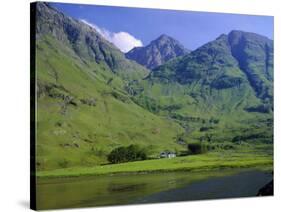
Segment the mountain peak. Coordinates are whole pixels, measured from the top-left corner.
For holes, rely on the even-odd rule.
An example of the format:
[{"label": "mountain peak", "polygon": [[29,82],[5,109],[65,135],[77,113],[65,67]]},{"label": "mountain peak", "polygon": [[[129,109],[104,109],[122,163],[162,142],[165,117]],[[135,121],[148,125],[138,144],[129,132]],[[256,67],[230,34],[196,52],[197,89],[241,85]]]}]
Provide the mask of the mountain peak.
[{"label": "mountain peak", "polygon": [[170,36],[169,36],[166,34],[162,34],[155,40],[176,40]]},{"label": "mountain peak", "polygon": [[240,30],[232,30],[228,33],[231,34],[240,34],[247,33],[247,32]]},{"label": "mountain peak", "polygon": [[235,36],[249,35],[247,36],[251,35],[253,36],[253,35],[261,37],[266,37],[259,34],[251,32],[244,31],[240,30],[231,30],[228,35]]},{"label": "mountain peak", "polygon": [[227,39],[228,35],[223,33],[224,34],[222,34],[216,38],[216,40]]},{"label": "mountain peak", "polygon": [[267,37],[266,36],[251,32],[249,32],[238,30],[233,30],[229,32],[228,36],[230,41],[233,40],[241,39],[241,38],[249,40],[252,40],[256,42],[266,43],[268,42],[272,42],[272,40]]},{"label": "mountain peak", "polygon": [[163,65],[153,71],[153,77],[156,77],[160,79],[172,79],[182,84],[189,84],[199,79],[205,82],[201,84],[208,84],[215,89],[230,89],[234,87],[240,86],[241,82],[247,82],[255,93],[256,97],[263,101],[272,101],[273,95],[272,85],[273,77],[273,41],[266,37],[255,33],[234,30],[227,34],[223,34],[213,41],[207,43],[186,56],[182,57],[177,61]]},{"label": "mountain peak", "polygon": [[168,38],[172,38],[166,34],[162,34],[157,38],[159,39]]},{"label": "mountain peak", "polygon": [[161,34],[158,38],[150,42],[147,46],[135,48],[130,51],[125,55],[129,59],[134,60],[138,63],[150,69],[152,69],[160,65],[161,65],[169,60],[179,56],[181,56],[189,52],[180,42],[169,36],[165,34]]},{"label": "mountain peak", "polygon": [[251,32],[248,32],[240,30],[231,30],[228,34],[224,34],[224,33],[217,37],[216,40],[227,39],[230,44],[233,42],[237,42],[241,40],[242,39],[247,40],[251,40],[255,42],[268,43],[272,42],[272,40],[267,37],[266,36]]},{"label": "mountain peak", "polygon": [[51,4],[40,2],[36,4],[37,9],[36,16],[36,36],[42,40],[46,40],[49,37],[65,45],[76,55],[84,60],[94,62],[98,64],[103,63],[113,72],[120,75],[125,69],[128,75],[139,75],[144,76],[147,72],[147,70],[140,66],[125,58],[124,54],[120,50],[107,40],[93,28],[84,23],[66,15],[55,8],[53,8]]},{"label": "mountain peak", "polygon": [[178,41],[172,37],[166,34],[161,34],[158,38],[150,42],[152,43],[148,44],[150,45],[154,43],[161,43],[159,44],[163,43],[161,44],[174,43],[180,45],[181,45],[179,41]]}]

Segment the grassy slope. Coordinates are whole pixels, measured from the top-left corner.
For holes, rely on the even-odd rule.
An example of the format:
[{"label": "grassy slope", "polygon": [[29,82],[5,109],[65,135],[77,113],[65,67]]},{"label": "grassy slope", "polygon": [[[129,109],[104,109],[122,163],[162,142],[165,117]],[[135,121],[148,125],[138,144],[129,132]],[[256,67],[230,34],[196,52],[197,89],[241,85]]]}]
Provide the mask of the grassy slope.
[{"label": "grassy slope", "polygon": [[[217,90],[215,89],[209,91],[202,94],[200,90],[201,86],[195,83],[189,86],[174,83],[152,82],[144,79],[139,86],[144,88],[142,93],[142,97],[135,97],[142,100],[144,96],[153,99],[159,108],[158,114],[167,115],[175,114],[184,117],[200,118],[196,121],[188,121],[181,123],[186,127],[187,131],[185,138],[187,142],[199,141],[200,137],[203,137],[207,134],[213,134],[213,142],[231,142],[234,137],[237,136],[246,135],[244,136],[263,134],[265,139],[258,139],[254,142],[265,142],[266,139],[269,143],[272,141],[272,113],[260,113],[254,112],[250,113],[242,109],[250,105],[259,104],[260,102],[253,94],[253,93],[247,85],[241,87],[241,88]],[[179,106],[179,108],[171,111],[161,109],[172,105]],[[209,122],[211,118],[219,119],[219,123],[215,124]],[[210,128],[206,131],[199,131],[203,127]],[[196,96],[191,96],[190,93],[196,93]]]},{"label": "grassy slope", "polygon": [[[67,105],[65,113],[62,113],[63,99],[51,97],[45,92],[38,99],[38,111],[37,115],[38,125],[37,161],[39,170],[48,170],[63,169],[59,171],[54,171],[54,174],[65,175],[70,170],[71,175],[119,172],[136,171],[148,171],[160,169],[172,170],[177,169],[189,169],[191,164],[178,162],[186,159],[180,158],[173,160],[155,160],[92,168],[81,168],[106,163],[106,156],[113,147],[135,143],[146,146],[150,151],[150,156],[156,156],[161,151],[167,149],[180,151],[183,147],[175,143],[177,135],[183,134],[183,129],[177,124],[153,114],[133,103],[123,91],[124,81],[114,75],[104,64],[84,63],[67,46],[63,46],[54,39],[47,37],[38,43],[37,67],[38,71],[38,84],[43,85],[55,84],[61,86],[65,89],[55,88],[53,92],[73,96],[78,105]],[[186,89],[177,84],[164,86],[158,83],[150,85],[149,96],[161,96],[158,101],[163,105],[182,104],[186,106],[176,112],[184,116],[199,117],[207,121],[212,117],[220,118],[219,124],[213,124],[191,121],[187,123],[190,131],[186,136],[187,142],[196,141],[207,133],[215,134],[213,145],[230,143],[235,134],[240,135],[241,131],[251,133],[270,134],[271,127],[267,128],[257,120],[267,120],[268,115],[256,113],[236,112],[228,111],[227,116],[209,108],[203,103],[200,109],[191,102],[202,101],[199,96],[196,100],[194,97],[181,98]],[[214,154],[206,155],[202,157],[209,160],[211,169],[225,166],[249,166],[254,165],[257,157],[254,153],[240,155],[240,161],[229,161],[225,163]],[[81,104],[78,100],[83,98],[90,99],[96,99],[96,106]],[[192,156],[197,163],[192,163],[193,168],[202,168],[201,156]],[[256,163],[272,164],[272,157],[261,157]],[[210,125],[214,128],[202,133],[199,127]],[[117,92],[126,99],[119,99],[111,95],[112,91]],[[39,172],[39,176],[53,175],[49,172]],[[114,78],[109,87],[107,83],[110,78]],[[207,115],[202,116],[202,111],[208,111]],[[229,105],[232,104],[233,99],[229,99]],[[223,96],[229,95],[227,90]],[[72,169],[65,169],[69,167],[77,167]],[[160,112],[163,116],[166,112]],[[246,100],[251,101],[250,97]]]},{"label": "grassy slope", "polygon": [[[129,85],[132,80],[142,79],[147,73],[145,69],[125,59],[122,53],[98,36],[87,26],[67,18],[53,10],[42,8],[42,19],[40,25],[42,33],[38,34],[37,53],[37,86],[38,91],[37,118],[37,167],[39,171],[62,169],[54,172],[64,174],[68,167],[73,167],[71,174],[88,173],[98,173],[102,170],[106,170],[105,166],[90,169],[82,168],[107,163],[106,156],[114,147],[136,143],[145,146],[149,151],[150,156],[154,157],[164,150],[183,150],[186,146],[175,144],[180,135],[186,143],[202,141],[206,143],[206,136],[212,136],[212,141],[207,144],[215,146],[217,151],[224,149],[223,145],[234,145],[237,160],[228,161],[227,167],[242,165],[246,166],[255,164],[256,158],[260,158],[260,153],[246,151],[250,148],[259,149],[272,149],[272,112],[266,113],[247,112],[243,108],[262,104],[248,85],[243,84],[230,89],[212,89],[207,82],[218,76],[212,76],[205,78],[210,66],[204,68],[200,61],[195,63],[191,61],[189,71],[196,71],[189,74],[200,75],[187,86],[174,82],[169,83],[174,76],[168,76],[175,72],[174,68],[160,71],[160,79],[142,80],[139,85],[143,90],[139,97]],[[110,166],[104,173],[111,173],[111,171],[149,171],[163,168],[169,170],[189,168],[190,163],[180,162],[182,158],[177,158],[170,161],[163,160],[159,161],[154,160]],[[227,76],[226,84],[236,78],[247,79],[233,64],[232,58],[226,57],[225,49],[215,45],[215,49],[222,51],[220,59],[224,61],[223,70],[223,77]],[[218,152],[206,155],[187,157],[193,159],[194,168],[202,167],[201,160],[212,163],[210,167],[223,167],[225,161],[218,157]],[[270,154],[260,159],[259,163],[272,163],[272,158]],[[211,62],[210,55],[202,51],[197,59],[204,58]],[[85,43],[85,35],[93,37],[92,42]],[[102,58],[101,48],[105,54],[104,60],[95,60],[97,56]],[[179,78],[188,81],[190,77],[187,73]],[[78,39],[71,40],[76,31],[80,32]],[[69,30],[62,28],[69,24],[74,28],[65,34]],[[46,36],[51,31],[53,35],[57,35],[57,39]],[[187,64],[179,63],[178,72]],[[218,119],[218,123],[211,122],[213,118]],[[217,64],[211,70],[217,70]],[[134,95],[134,102],[129,94]],[[65,23],[60,26],[55,24]],[[38,174],[44,176],[43,172]],[[241,144],[236,145],[236,141]],[[226,155],[232,153],[228,151]]]},{"label": "grassy slope", "polygon": [[39,173],[37,177],[73,177],[91,175],[130,173],[151,172],[158,172],[181,171],[197,171],[201,170],[206,171],[211,171],[215,169],[234,168],[261,168],[272,169],[273,162],[272,157],[272,151],[269,147],[262,146],[262,151],[257,151],[252,148],[242,148],[238,151],[230,151],[210,152],[206,154],[181,157],[174,158],[170,159],[158,159],[125,163],[113,165],[108,165],[98,166],[90,168],[75,168],[61,169],[50,171],[44,171]]},{"label": "grassy slope", "polygon": [[[70,48],[58,42],[50,37],[46,37],[38,42],[37,47],[38,51],[37,53],[38,87],[43,90],[38,99],[37,125],[38,129],[37,141],[37,164],[38,170],[49,170],[77,166],[89,166],[106,162],[106,156],[112,148],[121,145],[125,145],[135,143],[146,146],[150,151],[150,155],[152,156],[166,149],[174,150],[182,147],[175,143],[175,139],[178,133],[182,133],[182,128],[177,124],[155,115],[145,110],[131,101],[122,91],[123,81],[115,75],[104,64],[86,63],[81,61]],[[76,105],[72,104],[65,105],[65,101],[59,96],[62,94],[73,97]],[[96,102],[96,106],[90,106],[79,101],[81,99],[92,99],[94,98]],[[48,93],[44,87],[56,85]],[[106,84],[114,76],[114,80],[110,82],[110,86]],[[113,92],[119,94],[114,98]]]},{"label": "grassy slope", "polygon": [[[239,66],[230,49],[226,35],[224,35],[219,38],[202,46],[188,55],[174,59],[161,66],[155,68],[147,78],[136,83],[132,83],[132,89],[136,91],[135,98],[138,103],[149,109],[152,108],[155,113],[179,119],[186,130],[185,135],[187,142],[194,141],[198,141],[207,134],[213,135],[213,142],[231,142],[235,137],[239,136],[243,137],[242,141],[272,143],[273,128],[272,125],[273,113],[249,112],[244,109],[265,104],[264,99],[258,98],[254,87],[250,85],[247,74]],[[264,69],[264,49],[258,47],[257,43],[264,44],[264,38],[252,43],[252,34],[246,34],[249,39],[247,54],[243,56],[251,66],[255,66],[261,73]],[[269,76],[272,72],[272,66],[271,61],[268,66]],[[212,118],[218,119],[219,123],[209,123]],[[255,77],[264,78],[264,74],[260,73]],[[267,86],[272,90],[272,84]],[[258,58],[259,61],[254,60],[251,58]],[[241,83],[236,83],[238,78]],[[200,130],[200,128],[205,128],[205,130]]]}]

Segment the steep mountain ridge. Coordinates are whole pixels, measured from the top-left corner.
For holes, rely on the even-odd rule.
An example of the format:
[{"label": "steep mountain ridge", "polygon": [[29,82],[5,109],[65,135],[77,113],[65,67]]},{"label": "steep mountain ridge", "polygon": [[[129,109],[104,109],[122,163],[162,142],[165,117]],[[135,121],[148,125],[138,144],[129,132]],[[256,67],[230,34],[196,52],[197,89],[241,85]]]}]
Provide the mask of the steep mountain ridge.
[{"label": "steep mountain ridge", "polygon": [[256,34],[239,31],[232,31],[227,35],[221,35],[215,40],[206,44],[182,58],[173,60],[155,69],[150,73],[151,77],[164,77],[175,80],[181,84],[188,84],[192,83],[196,80],[201,80],[203,85],[208,85],[213,88],[220,89],[230,88],[234,86],[239,86],[244,83],[249,83],[256,93],[258,97],[264,100],[268,98],[271,102],[272,98],[272,87],[273,65],[273,44],[272,40]]},{"label": "steep mountain ridge", "polygon": [[131,50],[127,53],[125,54],[127,58],[133,60],[146,67],[150,69],[152,69],[158,66],[163,64],[171,59],[175,58],[176,57],[181,56],[189,52],[191,52],[185,48],[185,47],[176,40],[168,35],[163,34],[156,39],[150,42],[147,46],[143,47],[136,47]]},{"label": "steep mountain ridge", "polygon": [[269,98],[272,102],[273,93],[272,89],[273,75],[273,41],[263,36],[252,33],[237,31],[232,31],[228,36],[228,41],[231,47],[232,54],[237,60],[239,64],[240,69],[244,71],[247,75],[248,79],[258,96],[264,99]]},{"label": "steep mountain ridge", "polygon": [[[265,136],[265,140],[272,142],[272,121],[273,107],[272,90],[273,88],[271,78],[273,70],[273,56],[272,41],[262,36],[256,34],[239,31],[232,31],[227,35],[223,34],[216,39],[202,46],[188,54],[171,60],[164,64],[152,70],[148,76],[144,79],[131,84],[132,90],[135,90],[135,100],[138,104],[155,113],[168,116],[181,122],[186,131],[187,140],[199,140],[211,134],[216,141],[230,140],[235,139],[233,137],[242,135],[249,139]],[[221,121],[215,126],[210,126],[209,121],[215,118]],[[200,125],[209,130],[197,131]],[[240,52],[243,52],[243,58],[238,57]],[[242,46],[240,42],[245,42]]]},{"label": "steep mountain ridge", "polygon": [[79,21],[67,16],[53,8],[47,3],[37,3],[37,22],[36,28],[37,38],[39,39],[43,36],[50,35],[74,50],[74,51],[79,58],[84,61],[93,61],[99,64],[103,63],[111,69],[115,73],[124,78],[132,77],[133,79],[145,76],[148,72],[145,68],[132,61],[127,60],[123,53],[112,44],[106,40],[93,28]]},{"label": "steep mountain ridge", "polygon": [[[61,168],[94,166],[107,162],[107,156],[111,150],[119,146],[134,144],[138,144],[148,149],[149,156],[154,156],[166,149],[174,150],[184,148],[176,143],[177,135],[182,132],[181,126],[163,117],[157,116],[139,106],[132,101],[125,88],[127,83],[132,80],[141,79],[148,70],[126,59],[121,52],[105,40],[93,29],[83,23],[68,17],[44,3],[37,3],[37,17],[36,22],[37,26],[36,55],[36,80],[37,102],[36,125],[37,129],[36,146],[36,160],[37,170],[51,170]],[[112,67],[110,60],[115,61]]]}]

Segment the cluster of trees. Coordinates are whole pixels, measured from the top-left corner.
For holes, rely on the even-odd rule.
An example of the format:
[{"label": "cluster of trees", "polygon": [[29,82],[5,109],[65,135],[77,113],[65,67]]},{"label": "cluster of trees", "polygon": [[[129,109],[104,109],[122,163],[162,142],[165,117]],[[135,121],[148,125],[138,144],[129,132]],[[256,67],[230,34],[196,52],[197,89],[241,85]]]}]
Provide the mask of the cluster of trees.
[{"label": "cluster of trees", "polygon": [[132,161],[144,160],[147,159],[147,153],[145,149],[137,145],[130,145],[126,147],[123,146],[113,149],[110,153],[107,158],[109,162],[114,163],[120,163]]},{"label": "cluster of trees", "polygon": [[211,146],[201,143],[197,142],[193,142],[195,143],[190,143],[187,145],[187,149],[184,151],[180,151],[179,154],[176,155],[180,156],[185,156],[190,155],[201,154],[205,153],[210,150],[211,150]]},{"label": "cluster of trees", "polygon": [[201,143],[197,142],[199,143],[192,143],[188,144],[187,155],[190,154],[202,154],[208,152],[208,151],[217,149],[218,150],[226,150],[235,149],[235,145],[230,143],[225,143],[207,144]]},{"label": "cluster of trees", "polygon": [[200,154],[204,153],[208,151],[208,146],[204,144],[200,143],[191,143],[189,144],[188,145],[188,150],[189,150],[191,154]]}]

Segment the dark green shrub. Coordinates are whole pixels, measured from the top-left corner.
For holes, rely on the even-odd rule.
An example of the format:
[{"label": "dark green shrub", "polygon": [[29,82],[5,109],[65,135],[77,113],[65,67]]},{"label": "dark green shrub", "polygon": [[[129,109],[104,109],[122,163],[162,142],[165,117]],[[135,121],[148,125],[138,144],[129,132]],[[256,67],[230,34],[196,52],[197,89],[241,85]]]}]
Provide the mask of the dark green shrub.
[{"label": "dark green shrub", "polygon": [[114,163],[120,163],[132,161],[142,160],[146,160],[147,158],[147,154],[145,150],[137,145],[129,145],[131,146],[123,147],[124,146],[116,148],[111,151],[107,158],[109,162]]},{"label": "dark green shrub", "polygon": [[201,132],[207,131],[215,128],[212,127],[201,127],[200,129],[200,133]]},{"label": "dark green shrub", "polygon": [[199,143],[192,143],[188,144],[188,150],[189,150],[191,154],[201,154],[207,152],[207,146],[203,144]]}]

